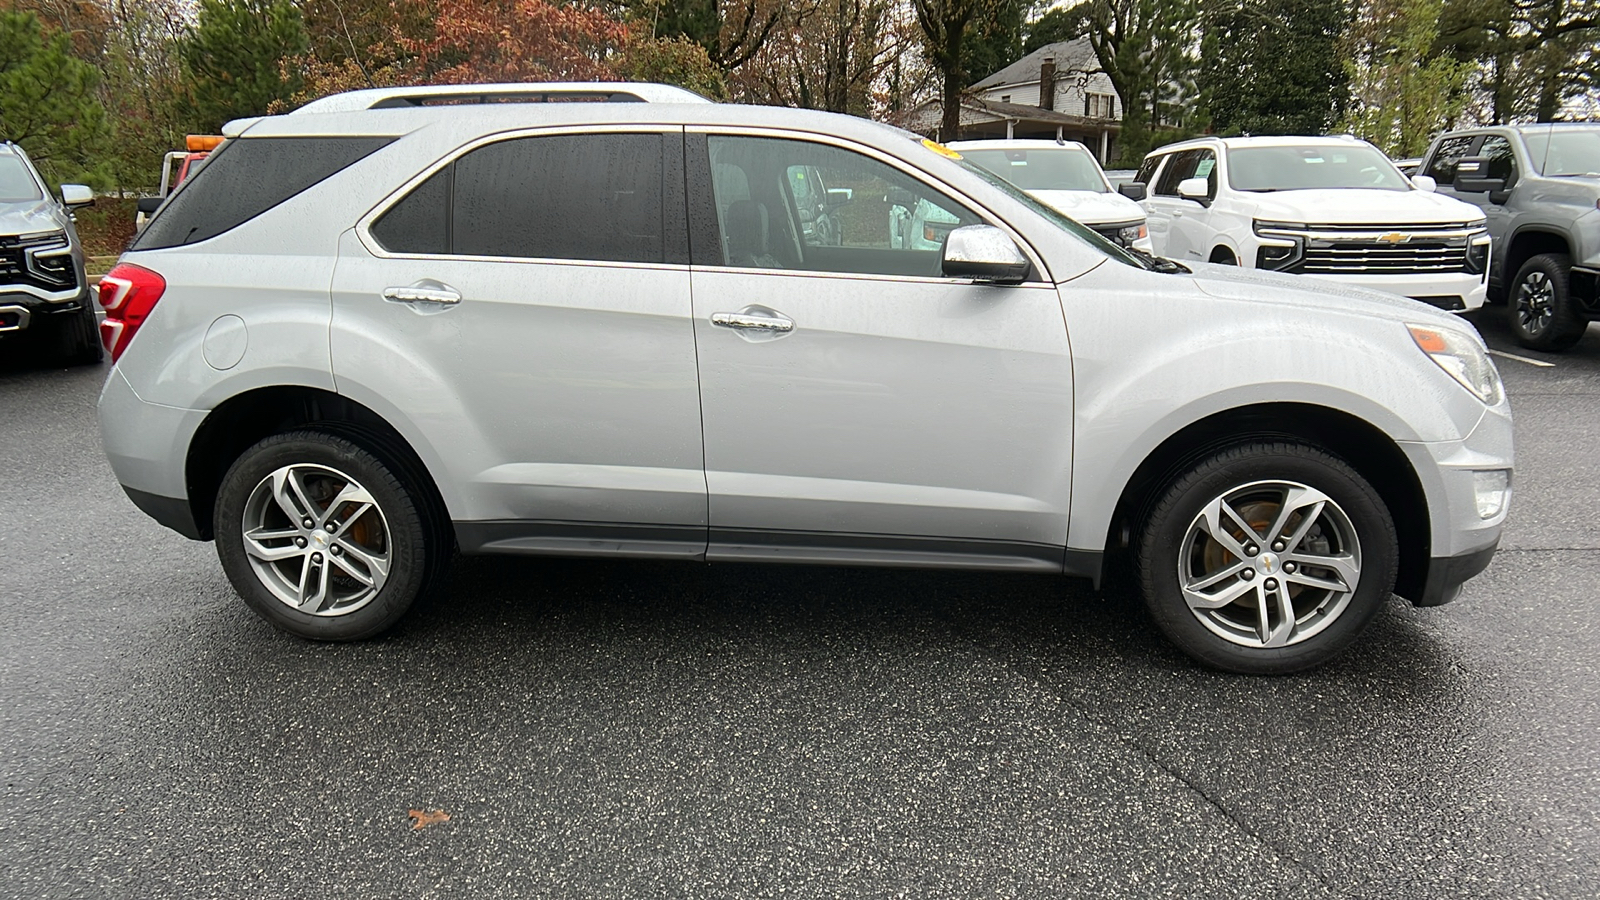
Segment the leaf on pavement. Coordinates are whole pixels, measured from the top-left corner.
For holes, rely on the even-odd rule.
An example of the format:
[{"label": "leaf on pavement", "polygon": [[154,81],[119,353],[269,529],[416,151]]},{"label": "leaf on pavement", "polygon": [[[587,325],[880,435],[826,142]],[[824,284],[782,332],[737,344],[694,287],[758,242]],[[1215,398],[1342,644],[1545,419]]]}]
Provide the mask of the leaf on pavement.
[{"label": "leaf on pavement", "polygon": [[451,817],[441,809],[430,812],[424,810],[412,809],[408,811],[408,815],[413,821],[413,830],[419,830],[429,825],[449,821]]}]

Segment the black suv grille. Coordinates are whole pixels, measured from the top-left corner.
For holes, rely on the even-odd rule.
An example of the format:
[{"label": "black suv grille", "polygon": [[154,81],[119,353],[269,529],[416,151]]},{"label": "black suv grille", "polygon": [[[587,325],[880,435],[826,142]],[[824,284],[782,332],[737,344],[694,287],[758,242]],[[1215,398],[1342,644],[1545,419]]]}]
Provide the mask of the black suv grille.
[{"label": "black suv grille", "polygon": [[65,237],[60,234],[22,237],[14,236],[0,236],[0,290],[9,285],[27,285],[53,292],[68,290],[78,287],[77,273]]}]

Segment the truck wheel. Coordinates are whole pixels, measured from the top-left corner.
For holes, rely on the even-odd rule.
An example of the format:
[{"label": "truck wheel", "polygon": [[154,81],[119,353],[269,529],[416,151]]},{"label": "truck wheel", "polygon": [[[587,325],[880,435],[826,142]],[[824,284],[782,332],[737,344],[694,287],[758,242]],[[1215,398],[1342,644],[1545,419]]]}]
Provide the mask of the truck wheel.
[{"label": "truck wheel", "polygon": [[1533,256],[1524,263],[1508,290],[1508,316],[1510,327],[1518,343],[1527,348],[1548,351],[1563,351],[1573,346],[1582,338],[1587,328],[1587,321],[1577,313],[1571,298],[1569,284],[1570,258],[1567,254],[1550,253]]},{"label": "truck wheel", "polygon": [[311,640],[350,641],[372,637],[391,627],[407,613],[446,558],[439,524],[427,520],[428,505],[381,458],[345,438],[311,430],[270,436],[243,453],[224,476],[216,501],[214,524],[218,556],[234,588],[252,609],[280,630]]},{"label": "truck wheel", "polygon": [[51,317],[51,327],[55,330],[54,343],[51,354],[55,362],[70,366],[98,364],[104,359],[94,301],[86,295],[82,308],[78,313]]},{"label": "truck wheel", "polygon": [[1375,489],[1344,462],[1318,449],[1297,443],[1259,442],[1219,451],[1180,476],[1156,503],[1141,535],[1136,556],[1143,597],[1160,630],[1178,647],[1199,662],[1226,671],[1250,674],[1284,674],[1320,665],[1338,654],[1363,631],[1392,593],[1399,550],[1391,516]]}]

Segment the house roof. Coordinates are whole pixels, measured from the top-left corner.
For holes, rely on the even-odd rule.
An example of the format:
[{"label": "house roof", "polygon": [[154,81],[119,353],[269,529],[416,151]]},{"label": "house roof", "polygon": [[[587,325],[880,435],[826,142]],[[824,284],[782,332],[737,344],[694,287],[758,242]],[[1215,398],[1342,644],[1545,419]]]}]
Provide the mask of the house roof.
[{"label": "house roof", "polygon": [[972,89],[987,89],[1012,84],[1035,83],[1039,81],[1041,64],[1045,58],[1053,58],[1058,72],[1088,72],[1101,71],[1100,63],[1089,41],[1085,37],[1045,45],[1002,69],[975,83]]},{"label": "house roof", "polygon": [[[1105,120],[1044,109],[1034,106],[1000,102],[968,94],[960,98],[960,122],[963,126],[989,122],[1010,120],[1100,130],[1108,129],[1114,132],[1119,130],[1119,123],[1114,120]],[[909,130],[925,133],[939,125],[942,107],[939,99],[927,100],[893,118],[896,124]]]}]

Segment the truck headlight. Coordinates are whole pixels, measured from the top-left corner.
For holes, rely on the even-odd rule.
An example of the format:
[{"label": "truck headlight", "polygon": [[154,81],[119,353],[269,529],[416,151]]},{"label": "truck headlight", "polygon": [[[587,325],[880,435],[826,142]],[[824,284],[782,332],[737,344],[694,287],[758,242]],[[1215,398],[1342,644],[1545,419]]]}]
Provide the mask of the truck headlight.
[{"label": "truck headlight", "polygon": [[1503,399],[1503,386],[1498,372],[1481,343],[1465,334],[1451,329],[1412,324],[1406,326],[1416,345],[1446,372],[1486,405],[1495,406]]},{"label": "truck headlight", "polygon": [[1131,247],[1135,241],[1143,239],[1149,235],[1146,224],[1142,222],[1136,225],[1127,226],[1120,229],[1117,234],[1118,242],[1125,247]]}]

